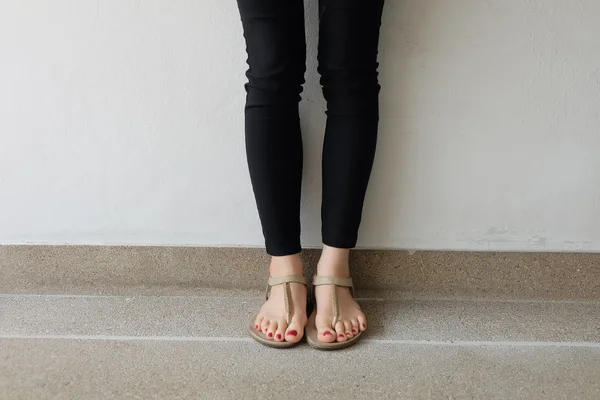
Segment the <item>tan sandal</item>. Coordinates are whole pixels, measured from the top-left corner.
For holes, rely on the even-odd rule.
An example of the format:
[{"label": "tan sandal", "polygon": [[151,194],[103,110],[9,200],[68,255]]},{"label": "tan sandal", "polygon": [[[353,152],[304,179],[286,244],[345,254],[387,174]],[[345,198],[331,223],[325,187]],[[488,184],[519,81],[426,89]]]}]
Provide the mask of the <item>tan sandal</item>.
[{"label": "tan sandal", "polygon": [[[266,300],[268,300],[272,286],[283,285],[284,293],[286,317],[288,325],[291,324],[292,317],[291,310],[291,306],[290,283],[298,283],[307,286],[306,278],[302,276],[288,275],[289,276],[275,277],[270,277],[268,283],[266,291]],[[263,345],[275,348],[289,348],[297,345],[297,342],[289,342],[285,341],[279,342],[268,338],[263,332],[256,329],[255,323],[258,313],[256,313],[249,322],[248,330],[251,337]]]},{"label": "tan sandal", "polygon": [[[327,343],[323,342],[318,339],[318,331],[315,322],[317,312],[315,308],[309,319],[305,332],[307,343],[313,348],[321,350],[336,350],[346,348],[355,344],[361,337],[363,332],[359,331],[355,336],[343,342],[335,342]],[[314,292],[314,287],[322,285],[330,285],[332,288],[332,298],[334,315],[332,321],[331,328],[335,333],[335,326],[339,319],[339,305],[337,295],[337,286],[350,288],[351,294],[354,297],[354,290],[352,278],[327,277],[319,276],[313,276],[313,290]]]}]

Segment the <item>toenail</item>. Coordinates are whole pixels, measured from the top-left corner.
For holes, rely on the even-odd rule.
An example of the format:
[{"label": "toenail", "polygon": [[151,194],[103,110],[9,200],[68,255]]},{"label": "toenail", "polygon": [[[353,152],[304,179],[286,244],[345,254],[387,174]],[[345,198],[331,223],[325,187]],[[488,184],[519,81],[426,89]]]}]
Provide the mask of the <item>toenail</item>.
[{"label": "toenail", "polygon": [[331,335],[331,332],[327,331],[323,333],[323,336],[326,336]]},{"label": "toenail", "polygon": [[281,339],[281,334],[277,334],[276,338],[279,339]]},{"label": "toenail", "polygon": [[338,335],[340,338],[344,338],[346,336],[344,334],[340,334]]},{"label": "toenail", "polygon": [[293,336],[297,336],[297,334],[298,334],[296,330],[292,330],[288,332],[287,335]]},{"label": "toenail", "polygon": [[366,328],[366,324],[363,323],[362,326],[364,328]]},{"label": "toenail", "polygon": [[356,334],[357,332],[354,328],[352,331],[353,334]]},{"label": "toenail", "polygon": [[268,337],[271,338],[273,337],[273,333],[268,333]]}]

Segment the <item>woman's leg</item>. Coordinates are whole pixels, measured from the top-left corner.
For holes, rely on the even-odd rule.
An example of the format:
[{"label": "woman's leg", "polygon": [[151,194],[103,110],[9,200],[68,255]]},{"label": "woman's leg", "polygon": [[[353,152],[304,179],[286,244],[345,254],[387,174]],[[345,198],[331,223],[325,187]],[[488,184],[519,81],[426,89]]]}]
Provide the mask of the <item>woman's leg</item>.
[{"label": "woman's leg", "polygon": [[300,253],[300,205],[303,155],[298,106],[304,81],[306,49],[304,23],[304,8],[302,0],[238,0],[247,48],[249,68],[247,72],[248,81],[246,85],[247,99],[245,110],[246,142],[247,159],[252,183],[265,238],[267,251],[271,256],[283,256]]},{"label": "woman's leg", "polygon": [[[318,266],[318,275],[349,276],[348,260],[349,250],[356,245],[364,200],[375,154],[379,116],[378,97],[379,93],[377,56],[380,26],[384,0],[320,0],[320,18],[319,69],[324,96],[327,101],[327,122],[323,153],[323,181],[322,228],[324,251]],[[365,317],[347,289],[338,288],[342,319],[336,326],[336,337],[328,334],[332,314],[329,287],[318,287],[316,292],[318,307],[317,324],[320,339],[324,341],[343,341],[352,336],[359,330],[367,329]]]},{"label": "woman's leg", "polygon": [[[246,149],[250,175],[265,238],[267,253],[273,256],[270,268],[271,276],[302,275],[303,266],[300,257],[300,208],[302,169],[302,144],[298,108],[304,78],[306,49],[304,23],[304,8],[302,0],[238,0],[247,48],[249,68],[247,72],[245,122]],[[287,325],[284,307],[283,289],[280,285],[273,288],[269,299],[262,308],[256,321],[256,327],[275,340],[299,341],[306,323],[306,288],[299,284],[291,284],[293,315],[291,325]]]}]

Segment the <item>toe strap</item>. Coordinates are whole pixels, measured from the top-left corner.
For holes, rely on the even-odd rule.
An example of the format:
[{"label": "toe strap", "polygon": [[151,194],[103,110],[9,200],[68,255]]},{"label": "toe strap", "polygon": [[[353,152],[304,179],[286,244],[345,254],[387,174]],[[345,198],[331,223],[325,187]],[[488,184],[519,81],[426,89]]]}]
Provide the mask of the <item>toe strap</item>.
[{"label": "toe strap", "polygon": [[289,283],[298,283],[307,286],[307,281],[304,276],[288,275],[287,276],[275,277],[270,277],[268,283],[265,296],[268,301],[270,293],[271,286],[283,285],[285,306],[286,317],[288,325],[291,323],[291,302],[292,302]]},{"label": "toe strap", "polygon": [[354,289],[353,282],[352,278],[345,278],[329,276],[319,276],[315,275],[313,278],[313,286],[331,285],[332,295],[333,316],[331,328],[335,330],[335,326],[339,319],[339,303],[337,293],[337,286],[350,288],[350,291],[353,297],[354,295]]}]

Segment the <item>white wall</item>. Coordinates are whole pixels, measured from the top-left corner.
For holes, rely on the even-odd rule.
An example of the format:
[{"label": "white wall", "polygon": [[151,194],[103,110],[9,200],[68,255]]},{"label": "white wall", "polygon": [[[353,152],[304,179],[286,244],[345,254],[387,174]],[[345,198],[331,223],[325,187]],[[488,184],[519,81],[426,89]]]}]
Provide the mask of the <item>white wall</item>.
[{"label": "white wall", "polygon": [[[245,55],[236,1],[180,0],[0,0],[0,243],[262,245],[262,240],[246,168],[243,141],[243,118]],[[367,201],[360,243],[361,247],[392,248],[535,250],[600,250],[600,2],[593,0],[387,0],[381,44],[382,118],[378,155]],[[316,0],[307,0],[309,63],[302,113],[304,118],[306,165],[302,239],[306,246],[319,245],[320,148],[324,123],[324,104],[315,72]]]}]

